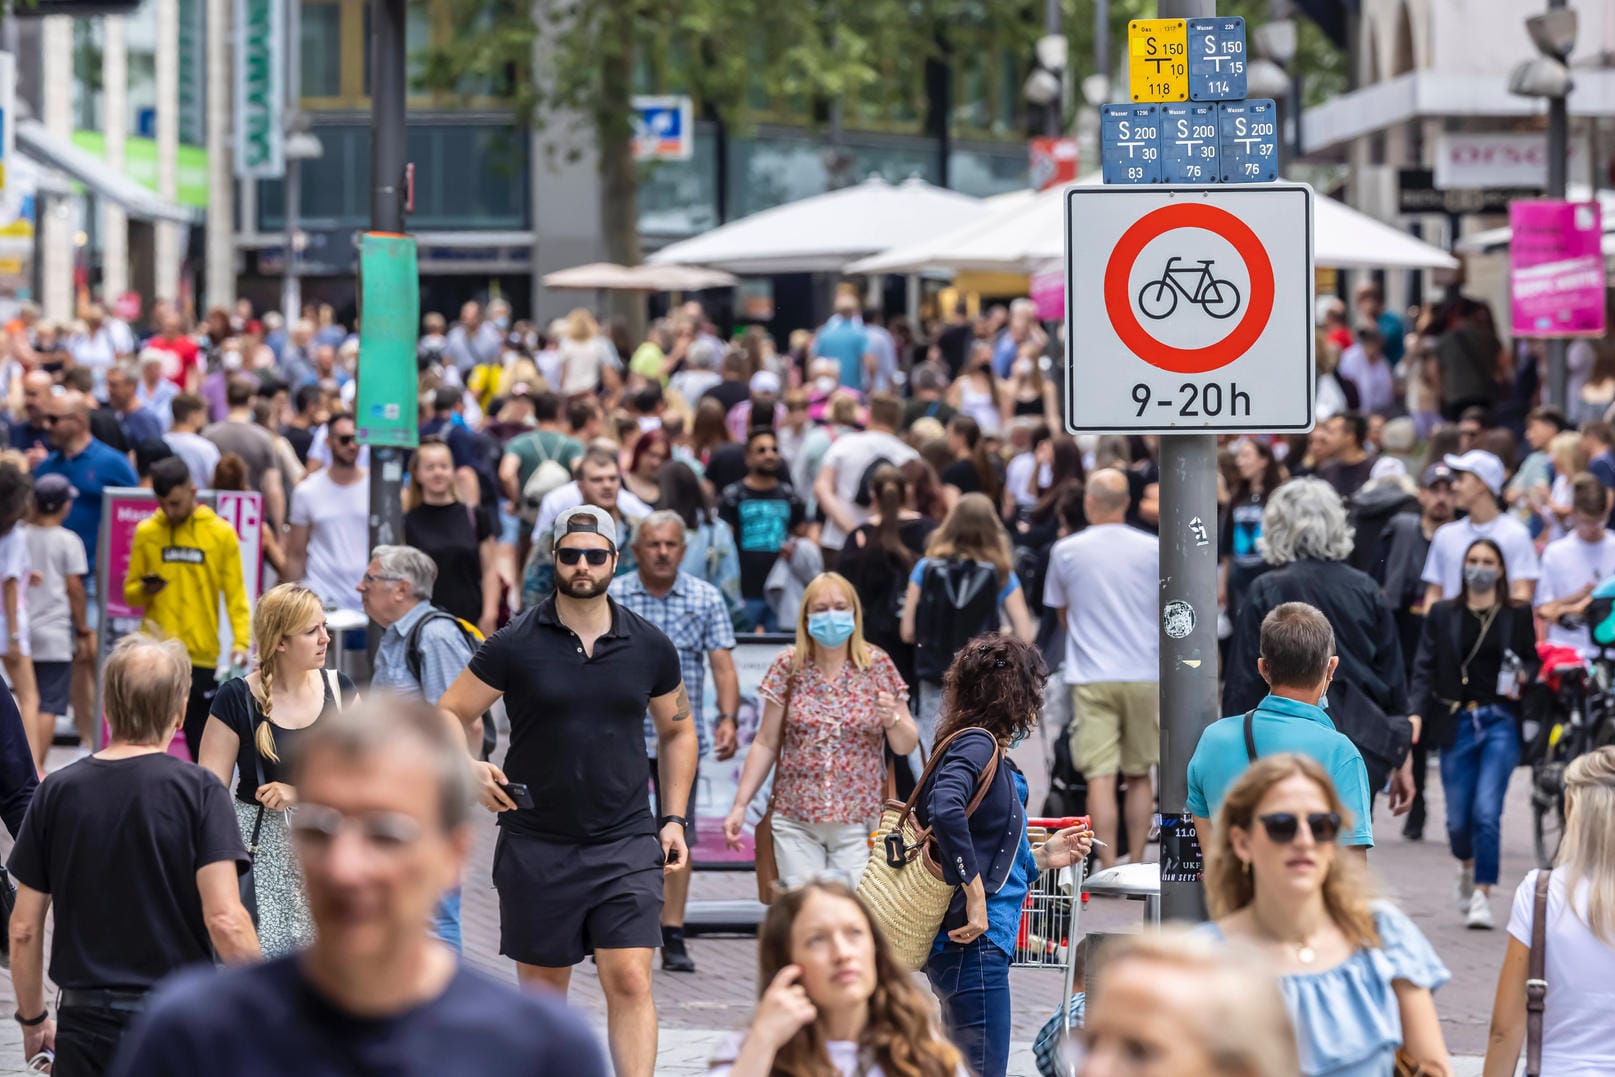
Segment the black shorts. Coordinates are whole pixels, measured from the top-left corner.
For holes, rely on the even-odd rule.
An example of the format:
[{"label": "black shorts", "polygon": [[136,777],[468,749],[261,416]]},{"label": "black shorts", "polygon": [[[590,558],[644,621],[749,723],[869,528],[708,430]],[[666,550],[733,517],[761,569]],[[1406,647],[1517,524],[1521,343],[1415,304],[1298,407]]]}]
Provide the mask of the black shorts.
[{"label": "black shorts", "polygon": [[[696,802],[695,791],[699,786],[699,775],[697,770],[687,802],[685,814],[688,824],[685,830],[686,847],[693,848],[697,843],[698,837],[696,823]],[[654,809],[658,822],[658,833],[660,829],[659,822],[665,812],[662,801],[658,763],[655,757],[649,758],[650,778],[654,800]]]},{"label": "black shorts", "polygon": [[500,954],[521,963],[550,968],[572,967],[596,949],[656,948],[662,944],[660,921],[663,903],[662,851],[658,839],[651,833],[595,844],[564,844],[517,834],[501,827],[492,863],[492,878],[499,897],[501,929]]},{"label": "black shorts", "polygon": [[39,713],[56,716],[66,715],[69,708],[73,663],[69,661],[55,662],[45,662],[34,660],[33,666],[39,697]]}]

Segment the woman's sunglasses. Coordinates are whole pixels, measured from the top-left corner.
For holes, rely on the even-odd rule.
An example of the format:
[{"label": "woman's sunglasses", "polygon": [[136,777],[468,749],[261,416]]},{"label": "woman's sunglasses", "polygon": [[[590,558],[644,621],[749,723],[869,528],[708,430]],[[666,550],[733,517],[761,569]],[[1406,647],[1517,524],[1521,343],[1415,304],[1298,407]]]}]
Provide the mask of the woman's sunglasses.
[{"label": "woman's sunglasses", "polygon": [[571,566],[578,564],[581,559],[586,559],[590,566],[598,567],[605,565],[611,555],[611,551],[602,549],[561,548],[556,551],[557,558],[561,564]]},{"label": "woman's sunglasses", "polygon": [[1336,812],[1310,813],[1304,816],[1299,816],[1293,813],[1274,813],[1258,817],[1269,839],[1278,844],[1289,844],[1296,839],[1301,822],[1305,821],[1314,841],[1320,844],[1328,844],[1334,842],[1341,828],[1341,817]]}]

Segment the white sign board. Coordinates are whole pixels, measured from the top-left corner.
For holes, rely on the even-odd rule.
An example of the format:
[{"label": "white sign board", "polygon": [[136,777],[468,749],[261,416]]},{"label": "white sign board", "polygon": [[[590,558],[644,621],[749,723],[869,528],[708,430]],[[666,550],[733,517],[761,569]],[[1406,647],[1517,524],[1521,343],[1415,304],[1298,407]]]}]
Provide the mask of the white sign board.
[{"label": "white sign board", "polygon": [[[1516,188],[1545,188],[1547,177],[1547,137],[1540,133],[1444,133],[1437,136],[1433,175],[1437,189]],[[1570,141],[1567,170],[1572,177],[1585,175],[1584,144],[1580,139]]]},{"label": "white sign board", "polygon": [[1262,185],[1073,187],[1066,190],[1067,430],[1081,433],[1300,432],[1313,426],[1314,369],[1312,189],[1304,184],[1271,183]]}]

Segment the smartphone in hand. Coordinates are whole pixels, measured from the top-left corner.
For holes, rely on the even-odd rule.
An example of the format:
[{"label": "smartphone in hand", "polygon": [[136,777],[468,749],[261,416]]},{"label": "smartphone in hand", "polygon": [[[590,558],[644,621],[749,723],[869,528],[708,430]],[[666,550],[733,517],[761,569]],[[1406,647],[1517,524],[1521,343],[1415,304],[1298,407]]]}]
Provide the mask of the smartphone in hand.
[{"label": "smartphone in hand", "polygon": [[529,810],[534,810],[536,806],[528,786],[524,783],[508,782],[499,787],[504,794],[515,804],[518,809]]}]

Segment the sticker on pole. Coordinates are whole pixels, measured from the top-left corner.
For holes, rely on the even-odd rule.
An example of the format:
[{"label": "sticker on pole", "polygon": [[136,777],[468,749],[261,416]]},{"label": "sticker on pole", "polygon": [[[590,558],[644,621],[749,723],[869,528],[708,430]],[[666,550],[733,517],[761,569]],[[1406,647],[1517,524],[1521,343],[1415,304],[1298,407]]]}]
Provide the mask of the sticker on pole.
[{"label": "sticker on pole", "polygon": [[1073,432],[1285,432],[1311,429],[1314,388],[1312,190],[1301,183],[1253,187],[1076,187],[1067,191],[1067,429]]}]

